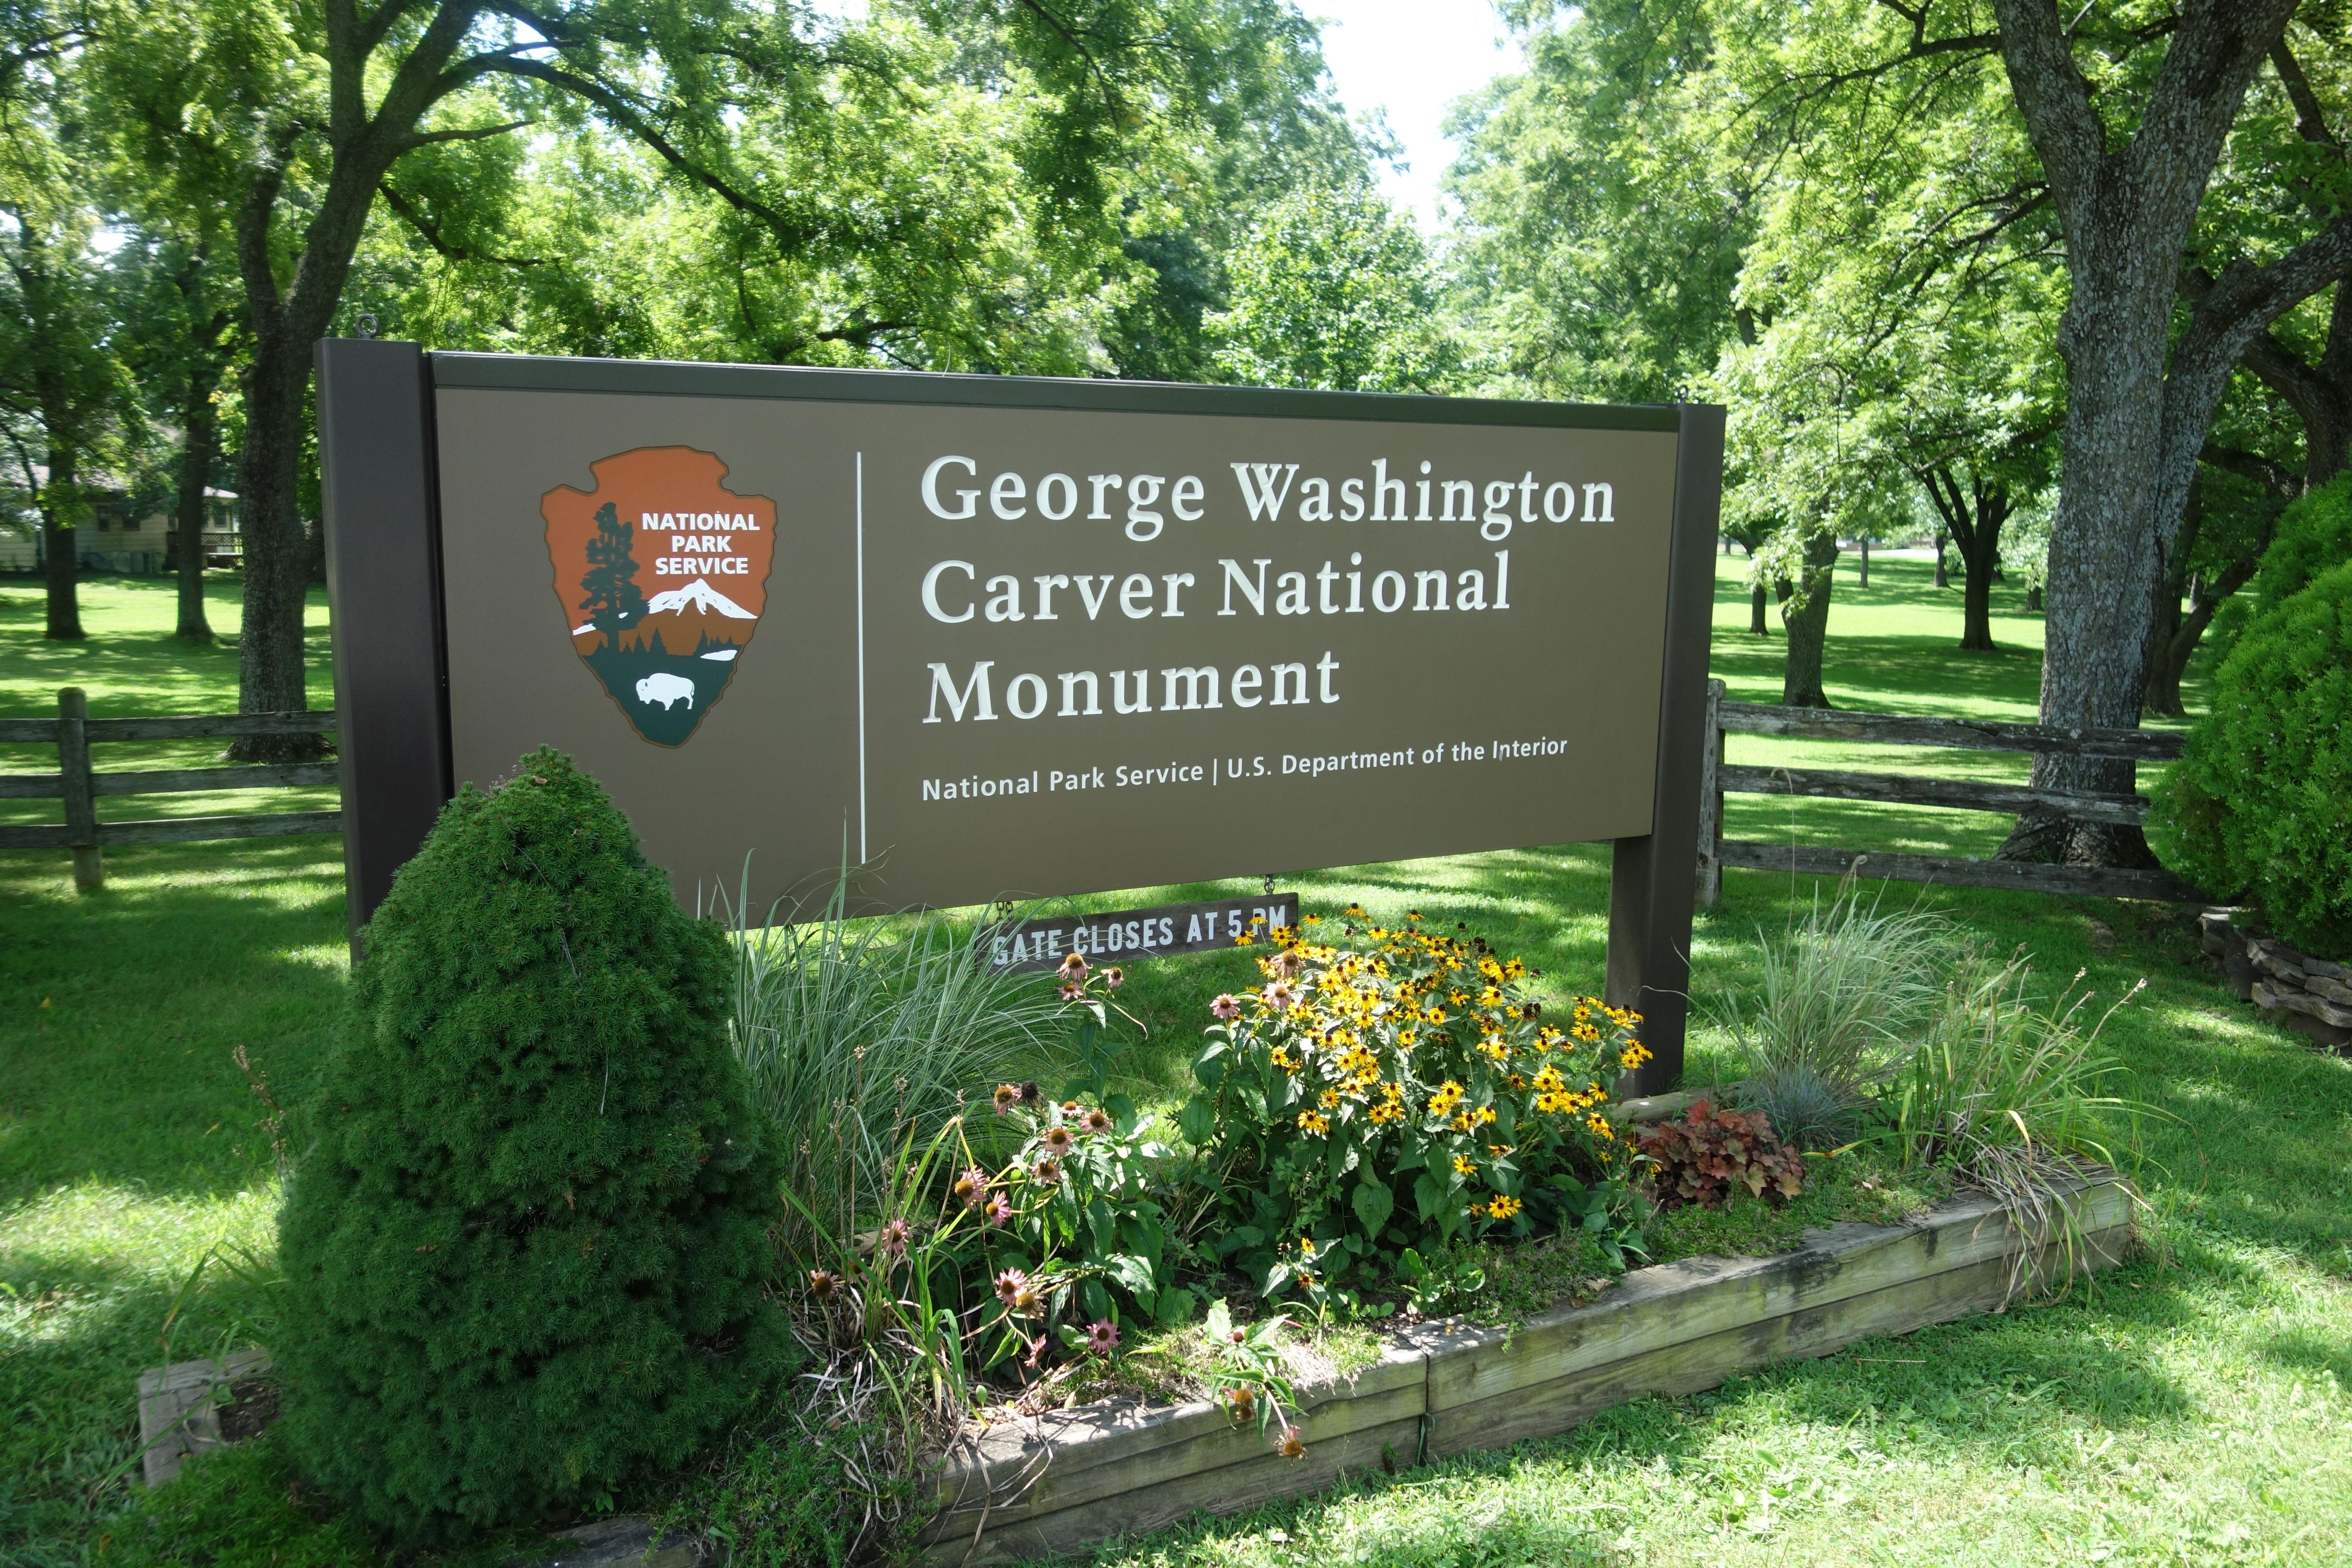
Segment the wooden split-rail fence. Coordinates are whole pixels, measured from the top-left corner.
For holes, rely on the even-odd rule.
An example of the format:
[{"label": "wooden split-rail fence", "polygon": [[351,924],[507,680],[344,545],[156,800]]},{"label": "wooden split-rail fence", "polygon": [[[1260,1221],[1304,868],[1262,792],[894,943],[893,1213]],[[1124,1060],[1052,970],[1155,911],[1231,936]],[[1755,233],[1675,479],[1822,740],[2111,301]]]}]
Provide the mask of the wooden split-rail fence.
[{"label": "wooden split-rail fence", "polygon": [[[2041,864],[1727,839],[1722,836],[1727,793],[1790,795],[2011,814],[2028,812],[2125,826],[2144,823],[2149,805],[2145,796],[2090,795],[2014,784],[1927,776],[1743,765],[1723,761],[1727,733],[2166,762],[2181,755],[2179,733],[2135,730],[2071,730],[2031,724],[1787,708],[1726,700],[1724,681],[1710,680],[1703,752],[1698,866],[1698,900],[1715,907],[1726,867],[2074,894],[2191,902],[2210,901],[2168,871]],[[99,822],[98,797],[264,787],[317,787],[339,783],[339,768],[331,763],[95,772],[90,747],[103,742],[332,733],[334,712],[89,719],[81,690],[61,690],[58,719],[0,719],[0,742],[56,744],[60,766],[56,773],[0,773],[0,798],[63,798],[65,825],[0,826],[0,847],[64,847],[72,850],[78,886],[92,889],[102,883],[101,850],[106,847],[341,832],[340,810]]]},{"label": "wooden split-rail fence", "polygon": [[57,719],[0,719],[0,742],[56,744],[59,768],[55,773],[0,773],[0,799],[63,799],[64,825],[0,826],[0,847],[64,847],[72,852],[77,887],[88,891],[103,885],[102,850],[109,847],[341,832],[341,810],[171,817],[100,823],[95,807],[99,797],[274,787],[317,787],[339,784],[339,766],[333,763],[244,765],[100,772],[92,768],[92,745],[121,742],[326,734],[337,727],[332,710],[264,714],[90,719],[81,689],[61,690]]},{"label": "wooden split-rail fence", "polygon": [[1710,680],[1703,752],[1698,899],[1707,908],[1718,903],[1725,867],[1836,877],[1844,876],[2082,895],[2192,902],[2210,900],[2169,871],[2021,862],[1731,840],[1722,837],[1726,793],[1790,795],[2011,814],[2027,813],[2124,826],[2144,824],[2150,804],[2145,796],[2096,795],[2005,784],[1918,775],[1741,765],[1723,761],[1727,733],[2155,762],[2174,761],[2182,753],[2179,733],[2139,730],[2067,729],[2032,724],[1789,708],[1726,700],[1724,681]]}]

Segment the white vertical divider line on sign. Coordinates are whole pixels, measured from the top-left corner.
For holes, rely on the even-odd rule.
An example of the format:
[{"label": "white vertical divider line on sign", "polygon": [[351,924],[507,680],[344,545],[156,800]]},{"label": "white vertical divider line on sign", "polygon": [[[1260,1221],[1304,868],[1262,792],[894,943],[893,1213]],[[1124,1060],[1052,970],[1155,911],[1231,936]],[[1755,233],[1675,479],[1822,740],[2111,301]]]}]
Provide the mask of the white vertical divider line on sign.
[{"label": "white vertical divider line on sign", "polygon": [[859,856],[861,863],[867,859],[866,650],[863,554],[863,453],[856,453],[856,568],[859,800]]}]

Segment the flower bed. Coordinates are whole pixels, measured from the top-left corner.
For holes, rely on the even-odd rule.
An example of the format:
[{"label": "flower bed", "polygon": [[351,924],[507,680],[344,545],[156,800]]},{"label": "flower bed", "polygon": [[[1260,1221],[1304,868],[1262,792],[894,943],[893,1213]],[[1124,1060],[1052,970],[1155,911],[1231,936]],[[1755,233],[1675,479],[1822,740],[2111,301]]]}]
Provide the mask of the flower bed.
[{"label": "flower bed", "polygon": [[937,1514],[922,1537],[926,1562],[940,1565],[1012,1561],[1162,1527],[1199,1510],[1223,1514],[1328,1486],[1345,1471],[1397,1467],[1559,1432],[1629,1398],[1694,1392],[1780,1359],[1825,1355],[1866,1336],[1899,1333],[1996,1308],[2053,1279],[2119,1262],[2131,1244],[2133,1194],[2117,1177],[2075,1184],[2066,1198],[2072,1224],[2036,1238],[2007,1206],[1980,1196],[1953,1199],[1907,1226],[1843,1225],[1811,1233],[1800,1250],[1763,1258],[1698,1258],[1633,1271],[1596,1303],[1556,1310],[1510,1331],[1423,1326],[1398,1332],[1377,1362],[1347,1379],[1297,1390],[1296,1420],[1307,1442],[1304,1458],[1285,1458],[1216,1401],[1164,1406],[1113,1402],[998,1424],[966,1435],[936,1480]]}]

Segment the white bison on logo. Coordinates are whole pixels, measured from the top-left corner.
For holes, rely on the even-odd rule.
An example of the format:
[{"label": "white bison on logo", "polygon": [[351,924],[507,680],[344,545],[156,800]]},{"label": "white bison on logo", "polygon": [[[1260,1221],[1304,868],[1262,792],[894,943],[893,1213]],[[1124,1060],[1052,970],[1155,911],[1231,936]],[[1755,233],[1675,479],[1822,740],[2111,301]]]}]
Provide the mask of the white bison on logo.
[{"label": "white bison on logo", "polygon": [[695,686],[691,680],[673,674],[657,672],[643,678],[636,683],[635,691],[641,704],[651,705],[658,701],[667,712],[674,701],[682,698],[690,711],[694,706]]}]

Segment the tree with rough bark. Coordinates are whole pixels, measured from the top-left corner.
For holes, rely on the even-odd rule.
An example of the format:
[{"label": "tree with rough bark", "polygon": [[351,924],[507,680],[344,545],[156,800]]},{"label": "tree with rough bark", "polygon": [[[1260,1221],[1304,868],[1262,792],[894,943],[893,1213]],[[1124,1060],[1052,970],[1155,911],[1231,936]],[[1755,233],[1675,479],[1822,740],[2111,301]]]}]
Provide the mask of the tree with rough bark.
[{"label": "tree with rough bark", "polygon": [[59,641],[83,638],[77,595],[83,527],[94,519],[95,469],[130,412],[129,390],[116,344],[117,282],[95,242],[102,216],[90,201],[95,158],[83,127],[82,19],[33,5],[0,17],[0,416],[16,467],[38,513],[46,585],[45,637]]},{"label": "tree with rough bark", "polygon": [[[2179,544],[2195,471],[2214,413],[2235,367],[2283,315],[2352,270],[2352,212],[2310,225],[2263,259],[2242,249],[2221,264],[2184,310],[2180,303],[2200,207],[2255,78],[2286,40],[2297,0],[2184,0],[2175,7],[2098,6],[2071,22],[2052,0],[1992,0],[1997,46],[2063,237],[2071,290],[2059,337],[2067,376],[2061,488],[2053,517],[2040,714],[2046,724],[2130,728],[2139,721],[2158,623],[2157,602]],[[2131,864],[2150,858],[2138,829],[2026,816],[2001,851],[2007,858]],[[2045,753],[2034,764],[2035,785],[2111,794],[2131,789],[2131,763]]]},{"label": "tree with rough bark", "polygon": [[[331,330],[378,198],[405,221],[435,221],[403,188],[451,150],[593,121],[657,157],[669,179],[724,203],[765,253],[791,256],[905,225],[908,210],[841,209],[801,184],[777,148],[838,131],[827,84],[846,71],[891,79],[896,62],[868,38],[818,26],[796,9],[725,0],[194,0],[184,6],[123,7],[99,37],[109,89],[128,106],[143,161],[189,186],[220,190],[232,212],[248,332],[239,476],[247,553],[239,705],[247,711],[304,708],[303,605],[313,552],[299,505],[312,343]],[[951,21],[997,29],[996,77],[1053,100],[1025,124],[1020,161],[1049,222],[1071,232],[1116,232],[1110,176],[1129,123],[1182,121],[1220,102],[1238,58],[1254,58],[1301,30],[1293,12],[1255,0],[1025,0],[954,9]],[[238,743],[244,752],[283,750],[283,742]],[[743,134],[754,121],[767,129],[755,144]]]}]

